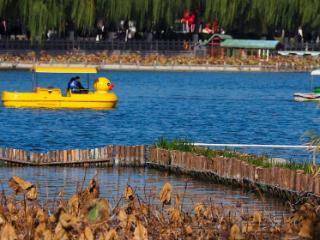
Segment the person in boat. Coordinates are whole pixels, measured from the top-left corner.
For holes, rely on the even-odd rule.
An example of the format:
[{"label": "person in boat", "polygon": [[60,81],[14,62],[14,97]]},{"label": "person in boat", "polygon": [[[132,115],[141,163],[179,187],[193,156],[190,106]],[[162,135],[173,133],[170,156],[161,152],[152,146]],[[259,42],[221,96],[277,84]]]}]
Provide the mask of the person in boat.
[{"label": "person in boat", "polygon": [[88,90],[83,87],[81,83],[80,78],[81,77],[78,76],[71,78],[68,84],[68,90],[71,90],[72,93],[88,93]]}]

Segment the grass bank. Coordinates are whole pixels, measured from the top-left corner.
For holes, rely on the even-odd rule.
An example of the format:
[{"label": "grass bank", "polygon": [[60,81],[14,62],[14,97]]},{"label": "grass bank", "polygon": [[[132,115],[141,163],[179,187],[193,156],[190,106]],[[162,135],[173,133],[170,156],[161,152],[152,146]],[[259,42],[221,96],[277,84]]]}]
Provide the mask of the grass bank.
[{"label": "grass bank", "polygon": [[250,164],[260,167],[269,168],[273,167],[277,167],[286,168],[292,170],[303,170],[304,173],[316,175],[320,174],[320,166],[315,166],[310,163],[305,162],[303,163],[297,163],[290,160],[286,163],[280,163],[274,162],[267,156],[261,156],[250,154],[239,153],[234,150],[225,149],[221,150],[215,150],[208,148],[195,146],[191,141],[184,139],[175,139],[171,140],[160,138],[154,144],[154,146],[160,148],[170,150],[176,150],[184,152],[189,152],[207,157],[214,157],[235,158],[244,161],[248,162]]}]

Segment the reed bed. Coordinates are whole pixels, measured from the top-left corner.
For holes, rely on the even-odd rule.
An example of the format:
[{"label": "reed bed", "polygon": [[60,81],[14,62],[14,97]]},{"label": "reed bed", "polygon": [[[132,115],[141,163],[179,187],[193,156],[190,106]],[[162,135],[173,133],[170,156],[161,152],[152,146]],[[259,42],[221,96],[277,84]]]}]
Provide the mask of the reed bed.
[{"label": "reed bed", "polygon": [[[69,199],[65,199],[63,191],[59,193],[53,205],[48,204],[49,198],[44,202],[39,202],[37,198],[37,186],[24,180],[17,176],[13,176],[9,181],[9,185],[13,191],[13,195],[7,195],[3,192],[0,196],[0,239],[23,239],[70,240],[74,239],[89,240],[133,239],[137,240],[156,239],[228,239],[232,240],[249,239],[311,239],[320,235],[320,208],[310,201],[295,209],[288,215],[276,221],[264,212],[256,211],[251,214],[239,211],[242,214],[235,214],[232,210],[227,210],[213,202],[199,202],[194,204],[193,209],[187,211],[184,206],[184,193],[173,194],[173,189],[170,183],[165,183],[160,192],[150,192],[138,195],[132,186],[127,184],[120,199],[113,206],[105,199],[99,197],[100,191],[99,183],[96,177],[91,179],[88,186],[84,188],[84,181],[80,183],[77,191]],[[155,197],[159,200],[155,203],[151,200]]]}]

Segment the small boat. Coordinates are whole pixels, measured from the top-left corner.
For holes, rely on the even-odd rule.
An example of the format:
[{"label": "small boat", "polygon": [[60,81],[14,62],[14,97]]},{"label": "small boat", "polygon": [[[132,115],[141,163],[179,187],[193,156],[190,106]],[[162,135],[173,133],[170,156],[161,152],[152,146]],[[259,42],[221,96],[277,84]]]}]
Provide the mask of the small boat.
[{"label": "small boat", "polygon": [[[104,77],[96,78],[93,84],[94,90],[89,92],[89,74],[96,74],[97,72],[96,68],[84,68],[62,67],[49,67],[37,66],[32,68],[33,76],[33,92],[10,92],[4,91],[2,94],[2,104],[4,107],[21,108],[75,108],[104,109],[114,109],[118,100],[116,95],[111,91],[114,85],[110,81],[110,80]],[[36,73],[76,73],[87,74],[87,89],[82,93],[74,93],[68,88],[63,96],[61,88],[50,87],[46,88],[38,87]]]},{"label": "small boat", "polygon": [[320,69],[319,69],[311,72],[311,86],[312,92],[306,93],[294,93],[294,100],[297,101],[301,102],[308,101],[320,101],[320,88],[319,86],[313,87],[314,83],[314,76],[319,76],[320,74]]}]

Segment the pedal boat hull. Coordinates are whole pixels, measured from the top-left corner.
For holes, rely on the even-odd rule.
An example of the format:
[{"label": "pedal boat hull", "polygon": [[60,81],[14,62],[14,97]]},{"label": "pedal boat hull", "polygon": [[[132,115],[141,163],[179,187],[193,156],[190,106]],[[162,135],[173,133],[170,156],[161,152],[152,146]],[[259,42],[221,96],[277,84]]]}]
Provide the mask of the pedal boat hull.
[{"label": "pedal boat hull", "polygon": [[68,92],[66,96],[63,96],[59,88],[48,89],[50,88],[37,88],[32,92],[2,92],[2,103],[4,107],[17,108],[66,108],[79,109],[83,108],[96,109],[112,109],[116,107],[117,101],[117,97],[114,93],[105,91],[106,92],[100,92],[96,91],[85,94],[76,94]]}]

